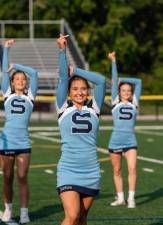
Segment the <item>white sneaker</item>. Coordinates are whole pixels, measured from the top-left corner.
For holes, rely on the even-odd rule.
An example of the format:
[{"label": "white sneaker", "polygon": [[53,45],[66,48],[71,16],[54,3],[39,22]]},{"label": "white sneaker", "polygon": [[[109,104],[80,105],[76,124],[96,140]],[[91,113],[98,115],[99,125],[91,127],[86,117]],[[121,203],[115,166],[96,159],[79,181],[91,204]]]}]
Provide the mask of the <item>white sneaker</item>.
[{"label": "white sneaker", "polygon": [[12,210],[10,209],[5,209],[5,210],[1,218],[2,221],[4,222],[8,222],[12,220]]},{"label": "white sneaker", "polygon": [[20,216],[20,224],[25,224],[30,222],[30,219],[28,213],[22,213]]},{"label": "white sneaker", "polygon": [[117,199],[117,200],[114,201],[109,205],[114,206],[118,206],[125,205],[125,201],[123,200],[121,201]]},{"label": "white sneaker", "polygon": [[128,206],[126,207],[131,208],[135,208],[136,206],[135,199],[130,200],[126,201],[128,202]]}]

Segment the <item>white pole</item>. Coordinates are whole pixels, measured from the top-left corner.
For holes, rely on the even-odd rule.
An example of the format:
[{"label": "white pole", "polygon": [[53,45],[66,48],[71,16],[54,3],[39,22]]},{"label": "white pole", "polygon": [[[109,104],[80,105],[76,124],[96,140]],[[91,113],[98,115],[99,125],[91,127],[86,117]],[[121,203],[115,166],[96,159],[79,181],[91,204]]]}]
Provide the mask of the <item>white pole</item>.
[{"label": "white pole", "polygon": [[33,40],[34,36],[34,32],[33,17],[33,0],[29,0],[29,34],[30,32],[29,36],[30,34],[30,39]]}]

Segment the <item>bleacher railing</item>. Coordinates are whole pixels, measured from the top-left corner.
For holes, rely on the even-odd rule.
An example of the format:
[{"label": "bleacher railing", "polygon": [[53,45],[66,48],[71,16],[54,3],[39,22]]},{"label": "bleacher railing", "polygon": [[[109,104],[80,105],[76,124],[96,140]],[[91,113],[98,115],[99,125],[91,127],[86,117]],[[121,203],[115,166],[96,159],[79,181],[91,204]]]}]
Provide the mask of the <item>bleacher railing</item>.
[{"label": "bleacher railing", "polygon": [[85,59],[79,47],[78,48],[78,44],[69,26],[67,22],[63,19],[62,22],[63,25],[62,26],[61,33],[67,34],[71,35],[69,37],[69,46],[71,53],[76,60],[77,62],[78,67],[88,69],[89,67],[88,63],[86,63]]},{"label": "bleacher railing", "polygon": [[[59,25],[59,28],[58,33],[54,34],[54,35],[55,36],[50,38],[54,38],[58,37],[59,33],[65,33],[70,35],[68,45],[73,56],[74,57],[75,57],[77,62],[77,66],[86,69],[88,69],[88,64],[85,59],[79,46],[71,29],[68,24],[64,19],[60,19],[62,20],[31,20],[33,21],[25,20],[0,20],[0,24],[1,40],[5,39],[6,37],[7,24],[8,25],[23,25],[29,28],[29,36],[24,38],[28,38],[32,41],[33,41],[36,35],[36,28],[35,30],[36,25]],[[11,38],[17,38],[15,37],[17,36],[13,37]]]}]

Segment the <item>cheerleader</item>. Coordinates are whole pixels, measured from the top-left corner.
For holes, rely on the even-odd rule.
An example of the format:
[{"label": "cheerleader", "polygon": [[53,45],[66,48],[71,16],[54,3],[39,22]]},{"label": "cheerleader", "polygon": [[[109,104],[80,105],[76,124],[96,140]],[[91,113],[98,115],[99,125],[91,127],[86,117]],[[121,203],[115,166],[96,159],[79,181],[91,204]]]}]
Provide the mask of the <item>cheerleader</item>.
[{"label": "cheerleader", "polygon": [[[100,184],[100,172],[99,163],[97,157],[96,147],[97,135],[99,124],[99,116],[105,93],[105,79],[102,75],[77,68],[73,69],[70,65],[69,70],[70,78],[68,75],[68,69],[66,57],[66,38],[62,34],[58,40],[58,44],[60,49],[59,56],[59,60],[60,74],[57,92],[56,106],[58,115],[58,121],[61,134],[61,141],[62,145],[61,149],[62,153],[57,168],[57,189],[64,207],[65,217],[61,225],[87,225],[87,214],[93,202],[94,197],[99,194]],[[94,84],[95,86],[93,97],[90,97],[90,86],[88,81]],[[70,99],[67,99],[68,95]]]},{"label": "cheerleader", "polygon": [[141,80],[134,78],[122,78],[118,79],[117,74],[116,59],[115,52],[113,52],[108,54],[108,58],[112,61],[112,98],[111,102],[112,106],[113,126],[113,131],[109,142],[109,146],[108,146],[113,168],[113,175],[115,187],[117,195],[116,200],[111,203],[111,206],[117,206],[125,204],[123,188],[122,172],[121,163],[122,156],[123,154],[127,162],[128,170],[128,184],[129,188],[128,195],[128,208],[135,208],[136,205],[135,200],[136,176],[137,149],[137,143],[135,135],[134,129],[137,113],[141,91]]},{"label": "cheerleader", "polygon": [[[11,220],[13,211],[12,207],[13,193],[14,165],[16,164],[17,168],[17,177],[19,186],[20,194],[20,203],[21,207],[20,212],[20,223],[26,223],[30,221],[28,213],[28,203],[29,197],[28,180],[27,178],[30,160],[31,150],[31,145],[28,130],[28,126],[31,114],[33,110],[33,106],[36,95],[38,81],[37,72],[33,69],[29,67],[17,64],[9,64],[8,56],[10,47],[14,44],[14,40],[6,40],[4,46],[2,69],[3,76],[2,77],[2,82],[1,86],[4,99],[5,121],[4,127],[0,136],[0,154],[2,159],[3,167],[3,189],[4,195],[5,209],[2,217],[2,221],[6,222]],[[30,80],[28,85],[28,76]]]}]

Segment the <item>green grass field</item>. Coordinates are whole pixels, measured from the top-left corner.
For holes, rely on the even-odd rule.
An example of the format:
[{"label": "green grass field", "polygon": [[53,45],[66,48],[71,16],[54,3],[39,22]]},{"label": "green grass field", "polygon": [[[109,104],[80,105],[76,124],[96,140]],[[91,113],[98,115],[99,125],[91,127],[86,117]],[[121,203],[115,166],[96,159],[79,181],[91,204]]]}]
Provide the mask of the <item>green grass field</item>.
[{"label": "green grass field", "polygon": [[[102,177],[101,182],[101,192],[99,197],[95,201],[89,215],[88,225],[101,225],[105,224],[116,225],[132,225],[136,224],[141,225],[154,225],[163,224],[163,142],[163,122],[138,122],[136,132],[139,145],[138,156],[139,154],[138,165],[138,179],[136,197],[137,207],[134,209],[127,209],[126,205],[117,208],[111,207],[109,203],[113,200],[115,196],[112,178],[112,170],[110,161],[108,159],[108,155],[106,150],[111,130],[110,129],[111,123],[101,122],[100,130],[98,140],[98,144],[99,150],[104,150],[103,153],[98,151],[99,159],[101,162],[101,173]],[[48,123],[35,123],[31,124],[31,136],[33,147],[31,165],[29,173],[30,197],[30,213],[31,221],[30,225],[59,225],[63,217],[63,211],[56,189],[56,167],[60,154],[60,141],[58,128],[54,122]],[[7,223],[14,225],[18,224],[19,218],[19,201],[17,184],[15,180],[14,189],[14,221],[17,223]],[[127,176],[126,163],[124,159],[123,164],[124,186],[126,198],[127,198]],[[0,193],[2,197],[2,175],[0,175]],[[0,210],[3,210],[3,201],[1,197],[0,206]]]}]

